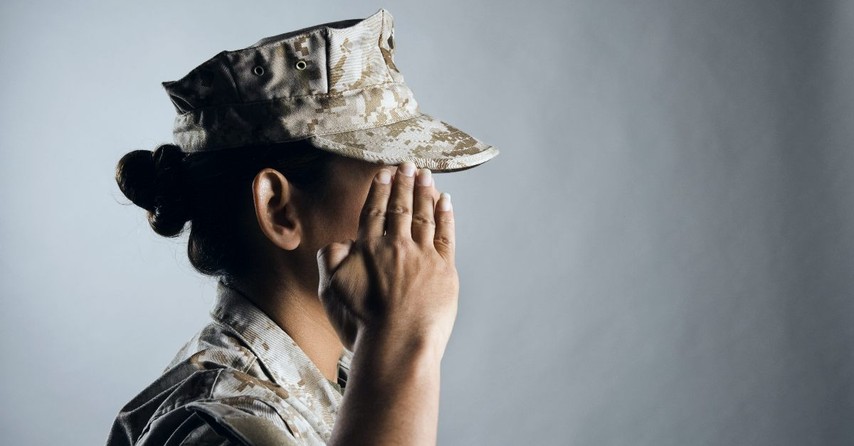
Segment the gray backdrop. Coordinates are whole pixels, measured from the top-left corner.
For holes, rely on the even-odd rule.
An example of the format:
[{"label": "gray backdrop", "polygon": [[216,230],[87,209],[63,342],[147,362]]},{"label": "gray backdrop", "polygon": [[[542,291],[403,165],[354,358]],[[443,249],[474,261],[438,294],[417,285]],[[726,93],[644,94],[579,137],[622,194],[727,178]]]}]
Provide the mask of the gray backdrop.
[{"label": "gray backdrop", "polygon": [[2,357],[0,438],[4,444],[100,444],[119,408],[162,370],[183,342],[205,322],[215,283],[193,272],[186,259],[184,240],[159,239],[147,226],[142,211],[125,203],[113,180],[114,163],[127,151],[169,141],[174,110],[158,82],[175,79],[220,50],[245,47],[259,38],[326,21],[368,16],[384,5],[396,16],[397,62],[424,109],[503,149],[500,157],[476,170],[438,178],[438,185],[453,193],[459,221],[459,267],[463,279],[459,319],[443,365],[440,445],[854,445],[854,284],[854,1],[648,0],[357,2],[214,2],[210,1],[60,2],[5,0],[2,5],[0,39],[0,270]]}]

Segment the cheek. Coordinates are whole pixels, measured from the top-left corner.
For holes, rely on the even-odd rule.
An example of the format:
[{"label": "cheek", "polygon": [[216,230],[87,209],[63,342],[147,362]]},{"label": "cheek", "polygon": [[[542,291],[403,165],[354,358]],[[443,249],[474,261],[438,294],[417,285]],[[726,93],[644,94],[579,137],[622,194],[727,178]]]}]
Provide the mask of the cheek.
[{"label": "cheek", "polygon": [[357,235],[358,231],[359,222],[363,208],[369,192],[372,179],[371,177],[362,188],[355,193],[351,195],[348,201],[345,205],[346,210],[345,212],[348,217],[348,221],[347,225],[351,235],[348,239],[355,239]]},{"label": "cheek", "polygon": [[362,191],[354,191],[348,194],[340,194],[325,207],[325,211],[315,218],[316,232],[322,237],[324,244],[338,241],[355,240],[357,236],[360,216],[368,191],[367,187]]},{"label": "cheek", "polygon": [[342,206],[342,211],[339,216],[337,224],[338,228],[338,233],[342,240],[355,240],[357,236],[360,216],[362,207],[364,200],[359,201],[354,199]]},{"label": "cheek", "polygon": [[362,213],[362,205],[364,204],[364,200],[360,203],[356,203],[354,202],[347,214],[349,216],[347,224],[347,229],[348,233],[347,240],[355,240],[359,232],[359,218]]},{"label": "cheek", "polygon": [[359,161],[341,158],[336,160],[331,172],[331,179],[324,197],[315,207],[315,212],[312,217],[314,241],[321,247],[329,243],[356,239],[361,211],[371,186],[374,177],[379,171],[379,166]]}]

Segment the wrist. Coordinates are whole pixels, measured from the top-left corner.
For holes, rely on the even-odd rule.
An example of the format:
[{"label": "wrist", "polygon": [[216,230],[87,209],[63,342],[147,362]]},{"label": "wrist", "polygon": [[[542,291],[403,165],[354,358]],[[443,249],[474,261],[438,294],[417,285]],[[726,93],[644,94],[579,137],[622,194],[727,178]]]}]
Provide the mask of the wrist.
[{"label": "wrist", "polygon": [[[332,444],[361,444],[355,439],[363,438],[367,444],[435,444],[440,389],[441,359],[445,343],[440,336],[429,331],[396,330],[385,327],[381,329],[363,329],[358,332],[354,347],[354,356],[343,402]],[[353,431],[366,428],[369,435],[364,437],[354,436]]]},{"label": "wrist", "polygon": [[437,330],[431,330],[423,329],[419,330],[401,327],[380,327],[370,328],[366,327],[358,333],[354,348],[354,355],[361,353],[388,358],[398,366],[408,363],[417,363],[425,365],[434,364],[438,367],[442,359],[448,338]]}]

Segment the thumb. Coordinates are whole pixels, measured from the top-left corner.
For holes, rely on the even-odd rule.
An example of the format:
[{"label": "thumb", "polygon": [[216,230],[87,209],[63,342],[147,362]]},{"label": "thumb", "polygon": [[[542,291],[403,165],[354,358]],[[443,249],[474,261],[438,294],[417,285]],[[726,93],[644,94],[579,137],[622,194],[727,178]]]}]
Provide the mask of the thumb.
[{"label": "thumb", "polygon": [[346,242],[338,242],[332,243],[318,250],[317,255],[318,266],[320,275],[320,283],[322,284],[329,280],[338,267],[349,254],[353,243],[351,240]]}]

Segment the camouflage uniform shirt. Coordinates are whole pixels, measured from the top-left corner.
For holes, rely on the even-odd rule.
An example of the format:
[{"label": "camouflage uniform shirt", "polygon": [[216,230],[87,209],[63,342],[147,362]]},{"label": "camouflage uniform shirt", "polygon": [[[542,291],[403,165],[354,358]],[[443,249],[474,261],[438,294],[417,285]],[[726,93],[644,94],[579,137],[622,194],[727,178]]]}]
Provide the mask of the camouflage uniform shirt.
[{"label": "camouflage uniform shirt", "polygon": [[338,384],[327,380],[294,341],[264,313],[234,289],[220,283],[216,305],[211,314],[213,321],[203,329],[181,350],[162,376],[127,404],[118,415],[108,439],[107,445],[214,445],[237,444],[316,445],[328,442],[340,403],[352,353],[346,352],[339,362]]}]

